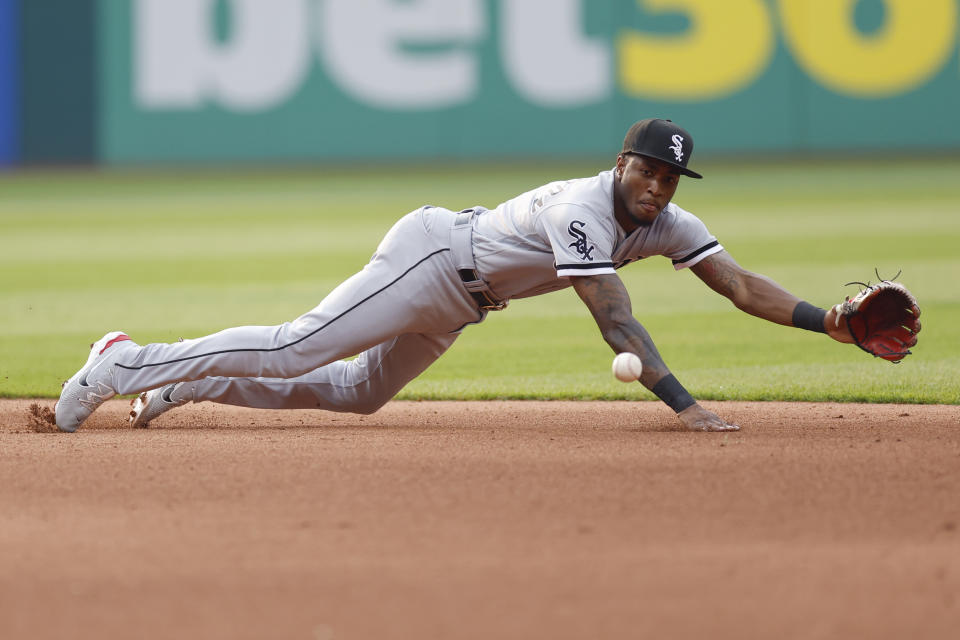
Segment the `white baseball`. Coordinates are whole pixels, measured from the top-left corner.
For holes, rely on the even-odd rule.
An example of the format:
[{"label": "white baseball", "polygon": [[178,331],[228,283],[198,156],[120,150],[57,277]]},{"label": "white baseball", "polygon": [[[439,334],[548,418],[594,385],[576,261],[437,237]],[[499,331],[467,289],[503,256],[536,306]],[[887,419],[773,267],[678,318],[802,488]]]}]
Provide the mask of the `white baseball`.
[{"label": "white baseball", "polygon": [[622,382],[632,382],[637,380],[640,376],[642,372],[642,361],[636,354],[628,352],[618,353],[614,359],[612,365],[612,370],[615,377]]}]

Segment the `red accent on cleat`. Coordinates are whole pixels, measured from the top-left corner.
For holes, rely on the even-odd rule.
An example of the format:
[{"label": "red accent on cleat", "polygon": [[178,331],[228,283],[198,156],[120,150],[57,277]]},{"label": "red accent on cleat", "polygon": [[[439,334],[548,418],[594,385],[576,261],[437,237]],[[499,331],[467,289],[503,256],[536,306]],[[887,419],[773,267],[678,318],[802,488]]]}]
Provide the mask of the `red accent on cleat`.
[{"label": "red accent on cleat", "polygon": [[117,342],[128,341],[132,340],[128,336],[124,334],[120,334],[108,342],[104,347],[99,353],[98,355],[102,355],[105,351]]}]

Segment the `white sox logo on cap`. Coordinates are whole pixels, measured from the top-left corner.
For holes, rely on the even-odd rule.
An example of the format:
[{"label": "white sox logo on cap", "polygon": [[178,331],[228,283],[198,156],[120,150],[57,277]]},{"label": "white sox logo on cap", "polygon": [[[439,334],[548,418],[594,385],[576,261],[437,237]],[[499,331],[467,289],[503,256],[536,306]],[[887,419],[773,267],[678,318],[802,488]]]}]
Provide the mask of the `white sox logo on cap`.
[{"label": "white sox logo on cap", "polygon": [[675,166],[682,175],[702,179],[702,175],[688,168],[687,163],[693,151],[694,141],[688,132],[669,120],[652,118],[636,122],[628,131],[624,139],[623,153],[631,153],[651,157]]},{"label": "white sox logo on cap", "polygon": [[668,147],[670,149],[674,152],[677,162],[682,162],[683,158],[683,146],[682,148],[683,137],[678,134],[674,134],[671,139],[674,144]]}]

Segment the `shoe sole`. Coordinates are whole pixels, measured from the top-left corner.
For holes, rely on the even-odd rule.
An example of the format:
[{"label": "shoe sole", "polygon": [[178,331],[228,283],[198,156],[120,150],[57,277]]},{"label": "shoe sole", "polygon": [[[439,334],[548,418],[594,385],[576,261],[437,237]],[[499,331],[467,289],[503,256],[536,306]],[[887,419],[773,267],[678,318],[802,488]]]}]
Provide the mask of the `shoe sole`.
[{"label": "shoe sole", "polygon": [[143,392],[131,401],[131,406],[132,408],[129,414],[129,421],[134,428],[140,428],[144,429],[149,427],[149,421],[139,422],[139,417],[147,410],[148,406],[147,396],[148,392]]}]

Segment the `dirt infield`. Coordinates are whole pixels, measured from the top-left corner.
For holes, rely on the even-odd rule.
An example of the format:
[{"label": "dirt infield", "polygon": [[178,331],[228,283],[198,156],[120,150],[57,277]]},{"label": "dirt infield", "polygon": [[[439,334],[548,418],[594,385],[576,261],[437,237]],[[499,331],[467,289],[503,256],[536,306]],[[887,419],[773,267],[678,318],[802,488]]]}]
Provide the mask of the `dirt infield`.
[{"label": "dirt infield", "polygon": [[0,637],[291,638],[334,640],[378,638],[954,638],[960,625],[960,408],[939,406],[736,403],[705,403],[744,428],[737,434],[682,433],[668,409],[656,403],[493,402],[485,403],[392,403],[373,416],[240,410],[210,405],[189,406],[162,417],[147,431],[124,426],[125,401],[108,402],[77,434],[38,432],[30,424],[27,401],[0,401]]}]

